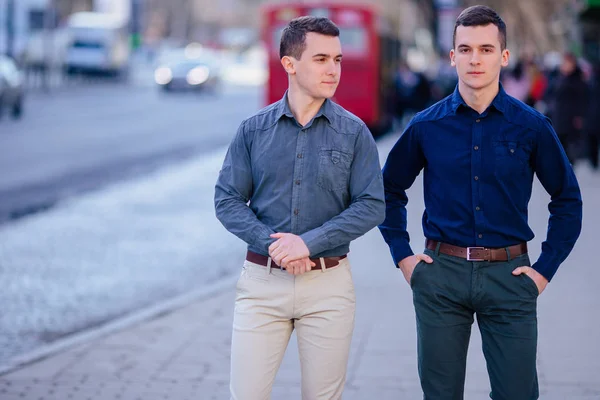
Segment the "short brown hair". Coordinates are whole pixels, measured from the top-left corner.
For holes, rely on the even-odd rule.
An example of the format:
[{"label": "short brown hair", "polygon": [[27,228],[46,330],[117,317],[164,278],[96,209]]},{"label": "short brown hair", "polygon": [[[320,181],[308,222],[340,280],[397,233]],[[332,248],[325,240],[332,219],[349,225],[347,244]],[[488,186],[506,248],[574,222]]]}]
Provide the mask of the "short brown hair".
[{"label": "short brown hair", "polygon": [[311,32],[328,36],[339,37],[339,29],[332,21],[325,17],[303,16],[293,19],[283,30],[280,42],[280,59],[287,55],[299,60],[306,47],[306,33]]},{"label": "short brown hair", "polygon": [[505,23],[495,10],[489,7],[481,5],[476,5],[463,10],[457,19],[454,27],[453,38],[453,48],[456,44],[456,31],[459,26],[464,26],[468,27],[473,26],[485,26],[491,24],[495,25],[498,29],[499,33],[499,39],[502,50],[506,49],[507,42],[506,24]]}]

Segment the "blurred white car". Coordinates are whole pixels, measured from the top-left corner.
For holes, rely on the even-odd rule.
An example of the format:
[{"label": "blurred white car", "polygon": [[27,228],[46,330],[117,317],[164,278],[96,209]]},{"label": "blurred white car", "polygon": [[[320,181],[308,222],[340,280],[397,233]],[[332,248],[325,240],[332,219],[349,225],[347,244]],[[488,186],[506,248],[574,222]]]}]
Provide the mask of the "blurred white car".
[{"label": "blurred white car", "polygon": [[76,12],[69,17],[66,28],[70,41],[65,53],[64,67],[67,75],[82,74],[100,74],[126,78],[129,68],[130,52],[128,26],[124,19],[109,14],[94,12]]},{"label": "blurred white car", "polygon": [[4,109],[10,110],[11,116],[15,119],[21,118],[23,111],[23,105],[25,93],[23,73],[17,66],[13,59],[6,56],[0,55],[0,116],[2,116]]},{"label": "blurred white car", "polygon": [[187,90],[191,89],[198,90],[216,90],[219,83],[219,75],[217,69],[209,63],[199,59],[185,59],[168,63],[160,66],[156,69],[154,74],[155,82],[165,90],[169,91],[174,90]]},{"label": "blurred white car", "polygon": [[158,68],[154,71],[154,77],[155,83],[167,91],[178,90],[206,90],[215,91],[221,80],[220,61],[217,53],[209,49],[204,48],[200,45],[192,43],[184,48],[173,49],[161,55]]}]

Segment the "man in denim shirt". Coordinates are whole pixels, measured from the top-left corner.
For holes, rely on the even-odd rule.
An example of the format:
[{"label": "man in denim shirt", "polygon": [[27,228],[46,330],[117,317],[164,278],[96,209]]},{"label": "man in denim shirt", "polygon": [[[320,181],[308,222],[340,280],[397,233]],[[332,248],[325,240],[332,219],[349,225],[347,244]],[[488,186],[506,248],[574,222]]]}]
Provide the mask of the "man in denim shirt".
[{"label": "man in denim shirt", "polygon": [[289,77],[289,87],[282,99],[243,121],[228,151],[216,185],[215,204],[217,217],[229,231],[248,243],[246,261],[237,285],[231,353],[231,398],[237,400],[269,400],[273,382],[293,329],[297,332],[302,374],[302,398],[328,400],[341,399],[354,323],[355,305],[354,289],[348,259],[349,243],[383,221],[385,211],[383,186],[376,145],[368,129],[362,121],[331,101],[340,79],[342,54],[338,28],[327,18],[301,17],[290,22],[283,32],[280,45],[281,62]]},{"label": "man in denim shirt", "polygon": [[[459,84],[452,95],[415,116],[388,156],[383,172],[386,195],[386,218],[380,229],[391,250],[394,261],[412,287],[417,323],[419,376],[426,400],[463,400],[467,351],[472,325],[476,313],[491,385],[491,397],[495,400],[534,400],[539,396],[536,366],[537,331],[537,298],[572,249],[581,231],[582,203],[578,183],[558,138],[547,118],[505,93],[499,83],[500,68],[508,65],[509,53],[506,47],[506,25],[493,9],[476,5],[462,12],[455,23],[454,49],[450,51],[451,62],[458,72]],[[551,197],[549,226],[539,259],[531,266],[526,243],[534,237],[527,220],[534,173]],[[422,221],[427,240],[425,254],[412,255],[406,225],[406,191],[423,169],[425,210]]]}]

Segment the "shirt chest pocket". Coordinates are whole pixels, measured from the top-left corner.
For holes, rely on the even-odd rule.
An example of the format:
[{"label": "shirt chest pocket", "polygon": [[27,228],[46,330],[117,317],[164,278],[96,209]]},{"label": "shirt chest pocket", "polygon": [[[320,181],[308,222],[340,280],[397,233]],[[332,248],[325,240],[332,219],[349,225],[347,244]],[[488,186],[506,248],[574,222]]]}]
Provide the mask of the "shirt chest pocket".
[{"label": "shirt chest pocket", "polygon": [[326,190],[337,191],[346,190],[348,187],[352,157],[350,154],[339,149],[321,149],[319,153],[319,161],[317,181],[318,186]]},{"label": "shirt chest pocket", "polygon": [[496,176],[500,178],[519,176],[525,173],[529,164],[530,151],[528,149],[526,144],[514,141],[497,141],[493,143],[495,159],[495,167],[494,171]]}]

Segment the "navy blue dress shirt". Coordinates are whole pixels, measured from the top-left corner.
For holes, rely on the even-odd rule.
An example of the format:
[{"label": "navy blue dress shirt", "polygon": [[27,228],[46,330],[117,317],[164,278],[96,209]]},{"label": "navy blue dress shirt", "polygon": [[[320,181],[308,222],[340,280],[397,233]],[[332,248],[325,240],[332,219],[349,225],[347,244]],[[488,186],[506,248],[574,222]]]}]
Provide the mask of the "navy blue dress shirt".
[{"label": "navy blue dress shirt", "polygon": [[549,223],[546,240],[542,244],[542,253],[532,267],[550,280],[572,249],[580,233],[582,218],[582,201],[579,186],[571,166],[548,118],[506,94],[500,85],[499,93],[488,108],[480,114],[468,106],[461,97],[457,87],[454,93],[414,117],[390,153],[383,170],[386,204],[386,218],[379,228],[390,249],[396,266],[403,259],[413,254],[409,244],[406,207],[408,200],[406,192],[423,169],[425,211],[421,220],[426,238],[464,247],[475,246],[500,248],[531,240],[535,236],[528,224],[528,204],[531,196],[534,173],[551,197]]}]

